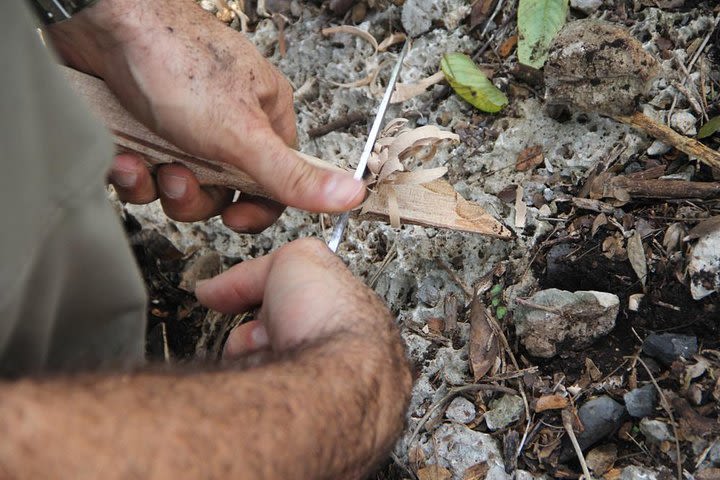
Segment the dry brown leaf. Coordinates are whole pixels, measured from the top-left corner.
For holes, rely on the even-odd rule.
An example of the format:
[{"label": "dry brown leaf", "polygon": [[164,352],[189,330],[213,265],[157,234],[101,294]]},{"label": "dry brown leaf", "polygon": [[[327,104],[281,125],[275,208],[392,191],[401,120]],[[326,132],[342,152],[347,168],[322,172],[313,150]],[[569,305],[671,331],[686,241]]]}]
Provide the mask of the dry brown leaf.
[{"label": "dry brown leaf", "polygon": [[463,480],[484,480],[489,472],[489,465],[485,462],[481,462],[470,467],[466,469],[463,475]]},{"label": "dry brown leaf", "polygon": [[525,228],[526,224],[527,214],[527,206],[523,200],[524,194],[524,188],[519,185],[516,191],[515,204],[516,213],[515,211],[515,227],[521,229]]},{"label": "dry brown leaf", "polygon": [[436,465],[429,465],[428,467],[422,468],[417,471],[417,475],[419,480],[449,480],[452,476],[450,471],[440,466]]},{"label": "dry brown leaf", "polygon": [[534,408],[537,413],[542,412],[548,410],[556,410],[565,408],[569,405],[569,401],[567,398],[557,394],[547,395],[541,397],[537,400]]},{"label": "dry brown leaf", "polygon": [[377,52],[384,52],[390,47],[394,45],[402,42],[406,40],[406,35],[400,32],[396,32],[391,34],[380,42],[377,48]]},{"label": "dry brown leaf", "polygon": [[628,256],[624,246],[624,238],[620,232],[615,232],[615,234],[606,237],[602,243],[603,255],[610,259],[622,260]]},{"label": "dry brown leaf", "polygon": [[487,310],[480,299],[476,296],[472,301],[470,315],[470,327],[469,356],[470,364],[474,377],[474,381],[477,382],[494,366],[499,354],[499,340],[493,329],[492,325],[489,320]]},{"label": "dry brown leaf", "polygon": [[688,235],[684,239],[684,241],[689,241],[697,239],[703,237],[712,233],[720,229],[720,216],[715,216],[704,220],[697,225],[689,231]]},{"label": "dry brown leaf", "polygon": [[608,219],[606,215],[603,213],[601,213],[594,219],[591,230],[591,237],[594,237],[600,227],[605,225],[608,223]]},{"label": "dry brown leaf", "polygon": [[663,238],[662,244],[665,249],[666,254],[670,254],[675,251],[681,246],[683,238],[685,235],[685,227],[683,223],[679,222],[675,222],[668,227]]},{"label": "dry brown leaf", "polygon": [[391,104],[401,103],[423,93],[431,86],[441,82],[445,79],[444,73],[441,71],[440,71],[415,83],[408,84],[402,83],[397,83],[391,98]]},{"label": "dry brown leaf", "polygon": [[518,155],[516,161],[516,171],[525,171],[530,170],[543,163],[544,157],[541,145],[533,145],[522,150]]},{"label": "dry brown leaf", "polygon": [[720,480],[720,468],[709,467],[711,468],[706,468],[694,474],[694,478],[697,480]]},{"label": "dry brown leaf", "polygon": [[602,476],[603,480],[619,480],[621,477],[623,468],[612,468]]},{"label": "dry brown leaf", "polygon": [[470,17],[470,25],[471,29],[485,22],[488,18],[492,12],[498,0],[476,0],[472,7]]},{"label": "dry brown leaf", "polygon": [[518,39],[517,35],[513,35],[502,42],[498,49],[498,53],[502,58],[506,58],[510,55],[517,44],[518,43]]},{"label": "dry brown leaf", "polygon": [[592,360],[592,359],[586,356],[585,363],[585,372],[588,374],[591,381],[595,382],[599,381],[602,377],[602,373],[600,370]]},{"label": "dry brown leaf", "polygon": [[647,264],[646,255],[643,247],[641,234],[636,231],[627,243],[627,250],[628,258],[634,271],[640,280],[644,288],[646,284],[647,270]]},{"label": "dry brown leaf", "polygon": [[613,466],[617,458],[617,446],[614,444],[605,444],[592,449],[586,456],[586,461],[589,468],[597,475],[602,475],[609,471]]},{"label": "dry brown leaf", "polygon": [[377,52],[379,47],[376,39],[368,32],[360,28],[354,26],[348,25],[341,25],[343,26],[331,27],[322,29],[321,32],[323,36],[328,36],[340,33],[344,33],[356,36],[361,38],[365,40],[373,46],[375,52]]}]

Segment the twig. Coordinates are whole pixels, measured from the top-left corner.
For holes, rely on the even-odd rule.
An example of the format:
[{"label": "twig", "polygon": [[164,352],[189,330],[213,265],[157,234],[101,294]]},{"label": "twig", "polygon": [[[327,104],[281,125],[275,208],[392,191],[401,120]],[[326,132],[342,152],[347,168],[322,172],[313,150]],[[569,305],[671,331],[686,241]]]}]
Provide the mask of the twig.
[{"label": "twig", "polygon": [[676,423],[671,407],[667,399],[656,380],[654,376],[644,361],[638,357],[637,360],[644,368],[648,374],[652,382],[659,394],[661,401],[661,405],[668,415],[671,421],[675,442],[676,451],[677,477],[678,480],[683,480],[681,457],[681,452]]},{"label": "twig", "polygon": [[574,449],[586,480],[593,480],[585,460],[584,455],[575,435],[572,424],[572,415],[570,411],[564,408],[561,413],[563,426],[569,437]]},{"label": "twig", "polygon": [[497,5],[493,12],[486,22],[484,27],[480,35],[481,38],[485,36],[490,25],[493,21],[502,8],[503,6],[504,0],[499,0]]},{"label": "twig", "polygon": [[467,299],[472,299],[474,296],[474,290],[469,287],[449,265],[441,259],[437,258],[436,261],[441,268],[446,271],[453,281],[462,289],[465,294]]},{"label": "twig", "polygon": [[390,262],[394,259],[397,254],[397,238],[396,238],[387,253],[381,264],[378,269],[373,275],[367,284],[371,287],[369,288],[374,288],[377,281],[382,273]]},{"label": "twig", "polygon": [[715,29],[720,21],[720,13],[716,17],[712,28],[710,28],[702,43],[698,48],[690,62],[688,64],[686,68],[688,72],[691,72],[696,62],[708,43],[710,38],[714,32]]},{"label": "twig", "polygon": [[367,115],[363,112],[353,111],[345,115],[329,122],[323,125],[308,129],[307,133],[310,138],[315,138],[323,136],[331,132],[343,129],[367,119]]},{"label": "twig", "polygon": [[477,391],[496,391],[513,395],[517,395],[517,391],[507,387],[495,385],[481,384],[471,384],[449,389],[448,393],[430,407],[420,420],[414,429],[407,444],[408,446],[412,446],[416,439],[419,433],[430,418],[442,407],[456,396],[462,393]]}]

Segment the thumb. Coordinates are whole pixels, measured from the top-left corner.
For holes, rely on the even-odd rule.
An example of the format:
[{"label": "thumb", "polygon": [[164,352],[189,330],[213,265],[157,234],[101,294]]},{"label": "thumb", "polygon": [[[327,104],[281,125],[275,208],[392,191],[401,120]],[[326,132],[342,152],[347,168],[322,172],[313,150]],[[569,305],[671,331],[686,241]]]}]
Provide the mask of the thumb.
[{"label": "thumb", "polygon": [[232,152],[241,152],[241,156],[232,155],[224,161],[235,164],[250,175],[272,195],[273,199],[290,206],[313,212],[335,212],[346,211],[360,204],[365,197],[365,186],[362,181],[353,179],[351,174],[313,165],[303,159],[293,150],[287,146],[268,124],[259,128],[254,128],[248,138],[237,138],[235,143],[242,147],[226,150]]}]

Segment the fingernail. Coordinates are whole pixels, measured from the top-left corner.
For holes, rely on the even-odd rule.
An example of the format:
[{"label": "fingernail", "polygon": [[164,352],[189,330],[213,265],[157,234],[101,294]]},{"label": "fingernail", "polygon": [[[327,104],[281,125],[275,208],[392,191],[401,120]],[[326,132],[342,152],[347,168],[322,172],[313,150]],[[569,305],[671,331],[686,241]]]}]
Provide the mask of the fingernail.
[{"label": "fingernail", "polygon": [[111,183],[124,188],[130,188],[135,186],[138,177],[137,172],[128,170],[114,168],[111,170],[110,177]]},{"label": "fingernail", "polygon": [[251,338],[253,342],[253,347],[257,349],[257,348],[261,348],[266,346],[269,344],[269,340],[267,332],[264,326],[258,324],[253,330],[251,334]]},{"label": "fingernail", "polygon": [[340,175],[335,175],[326,183],[325,190],[325,200],[329,203],[331,208],[335,208],[340,210],[348,207],[351,203],[365,188],[365,184],[360,180],[356,180],[349,176],[344,174]]},{"label": "fingernail", "polygon": [[180,199],[186,194],[187,188],[187,181],[184,177],[173,175],[160,175],[159,182],[161,189],[166,196],[172,199]]}]

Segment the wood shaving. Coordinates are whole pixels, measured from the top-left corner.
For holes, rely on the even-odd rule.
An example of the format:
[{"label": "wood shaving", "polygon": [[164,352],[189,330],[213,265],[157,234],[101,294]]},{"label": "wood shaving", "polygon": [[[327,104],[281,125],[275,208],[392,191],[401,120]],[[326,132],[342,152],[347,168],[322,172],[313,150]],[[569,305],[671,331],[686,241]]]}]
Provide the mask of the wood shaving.
[{"label": "wood shaving", "polygon": [[372,45],[375,53],[377,53],[379,46],[377,40],[368,32],[355,26],[347,25],[332,27],[326,28],[321,30],[322,35],[327,37],[331,35],[340,33],[344,33],[359,37],[366,41]]},{"label": "wood shaving", "polygon": [[421,94],[425,93],[427,89],[431,86],[441,82],[445,79],[444,73],[441,71],[440,71],[415,83],[408,84],[400,83],[396,84],[395,90],[391,98],[391,104],[401,103]]},{"label": "wood shaving", "polygon": [[377,48],[377,52],[384,52],[390,47],[396,44],[401,43],[406,40],[407,36],[403,33],[397,32],[390,35],[380,42]]}]

